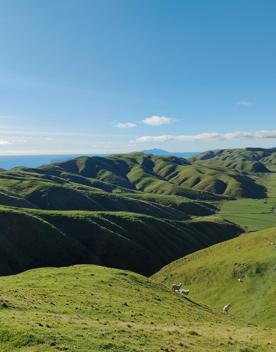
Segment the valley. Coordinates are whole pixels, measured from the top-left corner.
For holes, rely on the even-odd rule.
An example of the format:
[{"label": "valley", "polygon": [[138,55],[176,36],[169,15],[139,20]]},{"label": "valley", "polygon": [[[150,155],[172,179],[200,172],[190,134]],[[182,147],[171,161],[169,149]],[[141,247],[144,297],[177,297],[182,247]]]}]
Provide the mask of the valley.
[{"label": "valley", "polygon": [[[276,274],[276,226],[274,208],[276,201],[276,177],[275,150],[250,149],[227,150],[204,153],[186,159],[178,157],[136,153],[98,157],[82,157],[44,165],[38,168],[19,167],[0,171],[0,345],[1,351],[79,351],[86,352],[93,346],[93,351],[151,352],[210,351],[266,352],[276,350],[276,308],[275,304]],[[181,282],[190,292],[188,296],[181,296],[171,290],[171,284]],[[232,304],[229,315],[222,314],[222,307],[228,303]]]}]

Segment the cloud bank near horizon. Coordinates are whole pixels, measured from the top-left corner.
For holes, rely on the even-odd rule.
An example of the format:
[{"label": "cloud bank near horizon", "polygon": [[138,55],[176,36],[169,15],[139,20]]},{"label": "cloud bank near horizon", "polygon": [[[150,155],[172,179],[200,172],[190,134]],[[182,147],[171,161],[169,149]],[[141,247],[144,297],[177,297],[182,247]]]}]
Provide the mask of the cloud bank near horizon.
[{"label": "cloud bank near horizon", "polygon": [[239,131],[228,133],[208,133],[208,132],[192,135],[167,135],[151,136],[149,135],[136,138],[135,142],[139,143],[156,142],[187,142],[206,141],[227,140],[244,139],[242,138],[249,139],[276,139],[276,130],[261,130],[259,131],[249,132],[243,131]]}]

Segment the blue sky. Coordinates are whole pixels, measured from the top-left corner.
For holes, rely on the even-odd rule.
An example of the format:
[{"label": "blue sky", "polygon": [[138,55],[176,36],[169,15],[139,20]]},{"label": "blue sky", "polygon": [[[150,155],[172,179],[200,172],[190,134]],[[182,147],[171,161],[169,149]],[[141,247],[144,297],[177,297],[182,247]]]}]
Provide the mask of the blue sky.
[{"label": "blue sky", "polygon": [[173,151],[196,151],[227,147],[260,146],[268,147],[276,146],[276,128],[275,124],[276,108],[276,26],[275,22],[276,4],[275,0],[200,0],[0,0],[0,154],[99,153],[122,152],[152,148],[161,148]]}]

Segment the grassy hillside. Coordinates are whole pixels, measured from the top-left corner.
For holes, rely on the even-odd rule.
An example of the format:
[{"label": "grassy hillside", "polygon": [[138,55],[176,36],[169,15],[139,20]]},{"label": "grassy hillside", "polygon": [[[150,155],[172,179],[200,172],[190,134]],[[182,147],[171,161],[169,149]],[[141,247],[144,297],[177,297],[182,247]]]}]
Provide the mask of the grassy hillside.
[{"label": "grassy hillside", "polygon": [[276,343],[274,330],[270,329],[264,330],[223,315],[188,299],[182,298],[163,287],[139,275],[124,271],[92,266],[76,266],[68,268],[32,270],[19,275],[1,278],[0,285],[0,349],[4,352],[40,352],[59,351],[84,352],[91,351],[136,352],[145,351],[149,352],[172,351],[176,352],[189,351],[193,352],[214,351],[265,352],[272,351]]},{"label": "grassy hillside", "polygon": [[[197,215],[208,215],[212,214],[217,210],[214,206],[202,201],[193,201],[188,198],[181,196],[162,196],[162,194],[150,194],[124,188],[116,185],[85,177],[62,172],[57,176],[49,174],[49,169],[46,173],[39,169],[16,168],[11,171],[4,171],[0,172],[0,204],[5,205],[19,207],[26,207],[57,210],[92,210],[115,211],[128,211],[145,214],[158,217],[172,219],[186,219],[190,216]],[[212,198],[217,199],[215,195]]]},{"label": "grassy hillside", "polygon": [[264,186],[267,190],[267,199],[240,199],[232,201],[225,201],[220,204],[220,215],[229,220],[243,226],[246,230],[253,231],[272,227],[276,226],[276,172],[272,172],[258,177],[258,182]]},{"label": "grassy hillside", "polygon": [[7,208],[0,208],[0,274],[11,274],[35,267],[50,266],[61,266],[82,263],[91,263],[132,270],[149,276],[166,264],[186,254],[224,240],[234,237],[243,230],[231,223],[212,218],[204,218],[199,221],[176,221],[161,219],[139,214],[114,212],[51,211],[33,210],[28,209],[18,210]]},{"label": "grassy hillside", "polygon": [[148,155],[141,153],[130,153],[132,154],[117,155],[106,157],[83,157],[59,163],[43,166],[39,170],[50,175],[61,176],[69,173],[79,175],[82,177],[95,179],[121,187],[148,193],[172,195],[184,196],[192,199],[211,200],[219,200],[224,198],[218,196],[218,195],[230,197],[243,197],[260,198],[265,197],[265,189],[256,183],[255,180],[247,176],[243,176],[226,168],[222,169],[197,164],[193,165],[185,159],[174,157],[164,157],[153,155]]},{"label": "grassy hillside", "polygon": [[254,181],[252,177],[235,173],[228,170],[228,167],[223,168],[211,167],[208,161],[208,166],[202,165],[197,165],[197,164],[179,168],[177,173],[176,173],[170,177],[170,182],[197,190],[201,190],[218,194],[222,194],[229,197],[240,198],[266,198],[266,188]]},{"label": "grassy hillside", "polygon": [[205,152],[201,153],[190,159],[191,162],[199,161],[204,164],[211,166],[217,166],[221,167],[235,170],[241,172],[252,173],[265,173],[269,171],[269,167],[276,164],[276,149],[274,148],[269,149],[257,148],[247,148],[243,149],[225,149]]},{"label": "grassy hillside", "polygon": [[155,282],[162,283],[169,286],[172,282],[182,282],[184,286],[190,289],[191,293],[189,297],[203,304],[207,304],[216,309],[221,309],[225,304],[232,303],[231,314],[245,321],[255,323],[266,326],[276,326],[276,248],[271,244],[276,242],[276,228],[272,228],[257,232],[245,234],[236,238],[189,255],[170,264],[154,275]]},{"label": "grassy hillside", "polygon": [[163,218],[174,219],[186,219],[191,215],[209,215],[214,213],[215,208],[207,203],[196,203],[184,198],[172,197],[171,201],[162,202],[161,198],[147,198],[143,193],[126,191],[125,193],[118,189],[108,188],[107,184],[104,185],[93,182],[93,186],[89,186],[69,181],[61,178],[44,175],[30,171],[17,170],[12,172],[4,172],[0,173],[0,204],[9,206],[59,210],[85,210],[128,211],[140,213]]},{"label": "grassy hillside", "polygon": [[82,157],[54,164],[46,165],[38,169],[18,168],[8,171],[0,171],[0,204],[9,206],[53,210],[85,210],[108,211],[124,211],[145,214],[160,218],[183,220],[193,216],[211,215],[215,213],[216,207],[207,203],[232,198],[241,198],[262,199],[266,197],[266,189],[253,174],[243,175],[235,171],[218,167],[202,165],[196,162],[192,164],[183,158],[171,157],[163,157],[138,153],[122,155],[116,155],[108,157]]}]

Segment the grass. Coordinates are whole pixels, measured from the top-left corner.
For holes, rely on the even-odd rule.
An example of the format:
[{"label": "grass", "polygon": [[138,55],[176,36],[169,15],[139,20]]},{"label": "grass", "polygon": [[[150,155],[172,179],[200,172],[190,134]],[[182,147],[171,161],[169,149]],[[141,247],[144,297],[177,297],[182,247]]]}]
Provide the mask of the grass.
[{"label": "grass", "polygon": [[58,176],[67,173],[81,175],[82,177],[98,179],[102,182],[109,183],[117,186],[148,193],[171,195],[176,195],[193,199],[209,200],[222,199],[218,195],[234,197],[238,196],[253,197],[262,197],[265,191],[248,176],[241,176],[232,171],[226,169],[210,168],[205,165],[190,165],[190,162],[182,158],[172,157],[163,157],[152,155],[148,155],[141,153],[129,153],[131,154],[118,155],[107,157],[82,157],[72,160],[45,166],[40,168],[40,172]]},{"label": "grass", "polygon": [[273,212],[273,207],[276,206],[276,172],[272,172],[262,176],[258,176],[258,182],[267,188],[267,198],[258,200],[256,199],[241,199],[232,201],[228,201],[222,202],[220,212],[221,216],[225,218],[242,226],[249,231],[253,231],[267,228],[276,226],[276,213]]},{"label": "grass", "polygon": [[235,170],[241,173],[264,173],[268,172],[268,169],[275,164],[275,148],[270,149],[256,148],[246,148],[242,149],[229,149],[210,151],[204,152],[189,159],[193,162],[198,161],[202,164],[212,166],[225,168]]},{"label": "grass", "polygon": [[48,174],[49,170],[44,171],[39,169],[22,169],[18,168],[8,172],[4,171],[0,173],[0,204],[9,206],[59,210],[95,210],[118,211],[130,211],[150,215],[161,218],[174,219],[187,219],[191,215],[211,215],[214,211],[214,207],[202,202],[192,202],[187,198],[172,196],[167,198],[153,194],[151,198],[146,194],[112,184],[74,174],[69,174],[65,172],[60,172],[59,176]]},{"label": "grass", "polygon": [[231,223],[212,218],[203,218],[199,221],[175,221],[157,218],[140,214],[124,212],[58,211],[50,211],[30,209],[16,209],[5,207],[0,209],[0,274],[11,274],[34,267],[70,265],[81,263],[93,263],[135,271],[146,275],[150,275],[171,261],[199,249],[236,236],[242,231],[239,227]]},{"label": "grass", "polygon": [[191,298],[202,304],[207,304],[220,312],[225,304],[232,303],[231,313],[236,317],[244,321],[265,326],[276,327],[276,303],[275,299],[276,291],[276,250],[271,243],[276,242],[276,228],[272,228],[252,233],[245,234],[233,239],[194,253],[178,260],[163,268],[153,276],[155,281],[169,286],[174,282],[182,282],[185,287],[190,289]]},{"label": "grass", "polygon": [[[270,243],[276,241],[276,229],[246,234],[233,239],[242,231],[240,227],[223,219],[233,221],[250,231],[275,226],[275,215],[270,211],[276,202],[276,173],[254,173],[265,165],[272,171],[276,154],[259,150],[226,151],[211,161],[196,161],[173,157],[147,156],[141,153],[90,158],[84,157],[35,169],[20,168],[0,172],[0,204],[7,205],[0,208],[0,274],[12,274],[36,267],[43,267],[0,279],[0,351],[44,352],[51,351],[176,352],[189,351],[266,352],[276,350],[276,307],[275,303],[276,285],[276,251]],[[180,281],[191,290],[189,297],[180,297],[169,289],[171,283]],[[225,303],[233,303],[229,316],[224,316],[221,311]],[[131,270],[148,276],[163,268],[150,279],[126,270],[111,269],[110,267]],[[253,198],[231,200],[224,196]],[[103,266],[87,265],[69,266],[75,264],[98,264]]]},{"label": "grass", "polygon": [[114,351],[130,352],[147,351],[151,352],[170,351],[179,352],[185,350],[193,352],[210,351],[272,351],[275,340],[274,330],[270,329],[266,330],[246,324],[231,317],[226,317],[188,299],[182,298],[163,287],[139,275],[124,271],[94,266],[82,266],[54,269],[49,268],[32,270],[15,276],[2,277],[0,281],[0,297],[2,309],[0,305],[0,348],[2,352],[19,351],[23,352],[74,351],[84,352],[91,351]]}]

